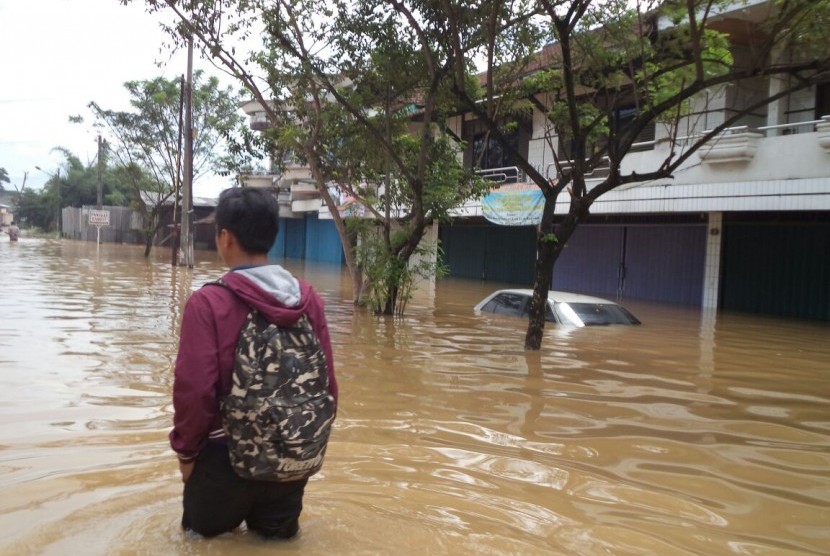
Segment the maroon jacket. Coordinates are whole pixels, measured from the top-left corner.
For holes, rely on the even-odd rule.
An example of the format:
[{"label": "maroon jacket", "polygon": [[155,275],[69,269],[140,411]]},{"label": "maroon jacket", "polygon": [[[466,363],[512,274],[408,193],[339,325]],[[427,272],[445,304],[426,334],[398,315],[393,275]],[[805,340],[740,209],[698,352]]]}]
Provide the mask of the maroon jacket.
[{"label": "maroon jacket", "polygon": [[174,427],[169,436],[171,447],[182,461],[192,461],[210,438],[224,437],[219,414],[219,399],[230,392],[235,349],[242,327],[251,307],[257,308],[270,322],[280,325],[290,325],[306,314],[320,341],[326,356],[330,391],[336,400],[338,395],[330,340],[322,300],[307,283],[296,278],[277,264],[231,270],[222,279],[227,287],[207,286],[195,291],[188,300],[183,314],[173,389]]}]

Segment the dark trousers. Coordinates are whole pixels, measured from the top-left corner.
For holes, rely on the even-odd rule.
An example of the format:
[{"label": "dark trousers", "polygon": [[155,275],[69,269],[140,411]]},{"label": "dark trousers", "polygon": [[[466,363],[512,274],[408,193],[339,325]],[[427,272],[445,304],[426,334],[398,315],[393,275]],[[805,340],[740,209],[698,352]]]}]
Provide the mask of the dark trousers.
[{"label": "dark trousers", "polygon": [[244,520],[248,529],[266,537],[287,539],[293,537],[299,530],[298,520],[302,509],[302,500],[307,479],[285,483],[248,480],[240,477],[232,470],[226,445],[209,443],[198,455],[193,472],[184,486],[182,527],[186,530],[191,530],[206,537],[214,536],[236,529]]}]

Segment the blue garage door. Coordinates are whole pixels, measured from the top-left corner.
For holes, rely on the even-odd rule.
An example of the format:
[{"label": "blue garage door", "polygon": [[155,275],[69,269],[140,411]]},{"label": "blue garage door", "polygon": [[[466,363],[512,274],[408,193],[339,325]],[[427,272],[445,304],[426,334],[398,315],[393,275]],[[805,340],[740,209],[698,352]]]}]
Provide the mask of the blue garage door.
[{"label": "blue garage door", "polygon": [[315,216],[309,216],[306,220],[306,240],[305,259],[309,260],[339,264],[343,264],[344,260],[344,254],[338,233],[333,220],[329,219],[320,219]]},{"label": "blue garage door", "polygon": [[619,226],[601,226],[581,225],[573,234],[555,265],[551,289],[608,295],[616,294],[619,283],[619,273],[621,265],[621,255],[624,248],[624,228]]},{"label": "blue garage door", "polygon": [[552,288],[562,290],[597,294],[609,297],[618,296],[681,304],[699,305],[702,299],[703,277],[706,242],[706,226],[699,224],[677,225],[599,225],[583,224],[576,231],[555,265]]},{"label": "blue garage door", "polygon": [[626,250],[624,260],[624,279],[622,292],[625,297],[688,305],[700,305],[702,299],[706,242],[706,227],[702,225],[634,226],[627,228]]},{"label": "blue garage door", "polygon": [[302,259],[305,252],[305,219],[284,218],[280,218],[278,234],[274,244],[269,252],[269,257],[278,259],[285,258],[291,258]]}]

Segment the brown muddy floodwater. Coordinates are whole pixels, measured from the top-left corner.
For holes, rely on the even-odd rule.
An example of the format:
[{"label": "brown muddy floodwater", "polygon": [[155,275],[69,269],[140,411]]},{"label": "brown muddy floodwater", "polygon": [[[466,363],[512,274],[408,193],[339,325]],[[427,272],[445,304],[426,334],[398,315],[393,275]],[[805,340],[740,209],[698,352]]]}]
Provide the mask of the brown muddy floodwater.
[{"label": "brown muddy floodwater", "polygon": [[470,307],[498,284],[447,279],[417,294],[405,319],[380,319],[352,308],[349,277],[338,268],[287,260],[285,266],[314,283],[326,301],[342,395],[337,424],[325,469],[309,483],[300,538],[286,543],[267,543],[241,532],[210,540],[186,538],[179,530],[181,482],[166,437],[171,421],[170,389],[180,315],[188,292],[222,272],[216,253],[198,253],[195,269],[171,268],[166,249],[144,260],[141,247],[24,238],[17,244],[0,245],[0,555],[256,555],[260,554],[347,555],[745,555],[830,554],[830,325],[626,303],[644,322],[643,327],[547,328],[541,353],[523,352],[524,321],[475,315]]}]

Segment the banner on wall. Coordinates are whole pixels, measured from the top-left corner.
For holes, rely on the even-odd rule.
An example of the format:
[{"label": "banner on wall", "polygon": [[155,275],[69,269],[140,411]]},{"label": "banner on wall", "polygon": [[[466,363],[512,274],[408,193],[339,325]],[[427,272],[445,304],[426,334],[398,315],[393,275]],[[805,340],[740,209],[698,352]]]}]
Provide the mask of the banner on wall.
[{"label": "banner on wall", "polygon": [[516,226],[532,225],[536,226],[540,224],[544,205],[544,197],[538,187],[534,184],[509,184],[501,186],[498,190],[490,192],[482,198],[482,213],[487,220],[497,225]]}]

